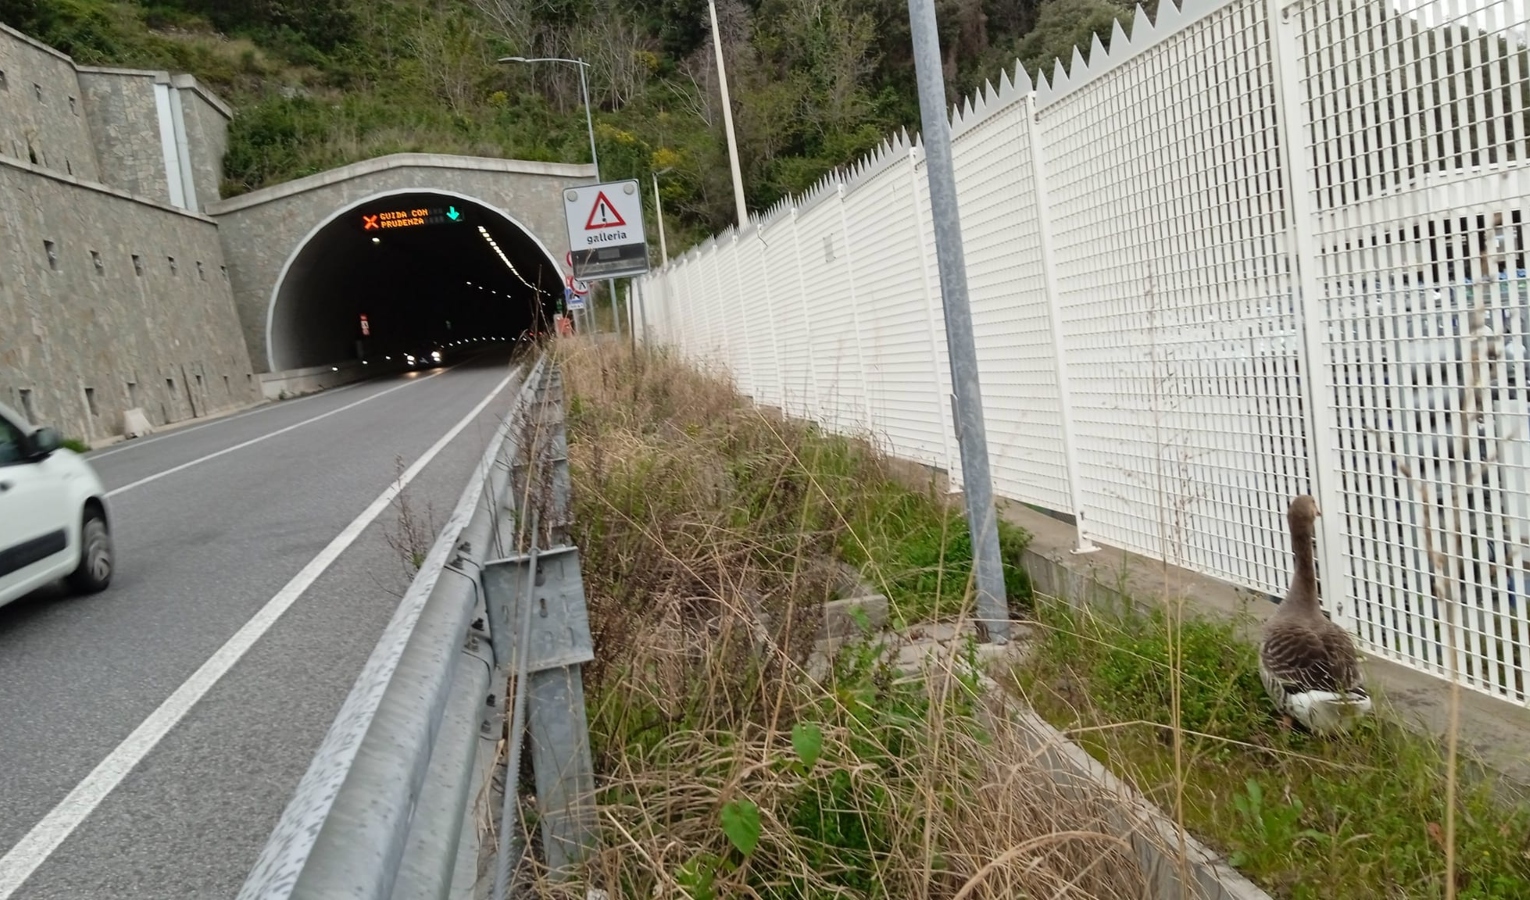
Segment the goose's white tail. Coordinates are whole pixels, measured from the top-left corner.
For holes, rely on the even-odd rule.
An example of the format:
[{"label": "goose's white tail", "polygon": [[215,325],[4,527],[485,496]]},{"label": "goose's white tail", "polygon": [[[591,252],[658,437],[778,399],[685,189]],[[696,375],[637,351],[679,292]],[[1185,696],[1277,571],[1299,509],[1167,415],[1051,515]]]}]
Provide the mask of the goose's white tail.
[{"label": "goose's white tail", "polygon": [[1353,692],[1339,693],[1323,691],[1309,691],[1286,696],[1286,712],[1310,730],[1317,733],[1347,732],[1355,722],[1369,714],[1372,708],[1372,701],[1367,695]]}]

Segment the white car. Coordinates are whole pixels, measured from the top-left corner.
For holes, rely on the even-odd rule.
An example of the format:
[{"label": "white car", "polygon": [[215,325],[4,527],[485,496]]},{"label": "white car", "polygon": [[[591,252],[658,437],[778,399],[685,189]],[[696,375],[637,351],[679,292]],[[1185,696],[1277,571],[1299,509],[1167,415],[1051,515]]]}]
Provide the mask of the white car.
[{"label": "white car", "polygon": [[78,593],[94,593],[105,589],[112,579],[114,560],[105,489],[87,459],[61,445],[60,435],[52,428],[35,428],[7,406],[0,404],[0,605],[4,605],[62,577]]}]

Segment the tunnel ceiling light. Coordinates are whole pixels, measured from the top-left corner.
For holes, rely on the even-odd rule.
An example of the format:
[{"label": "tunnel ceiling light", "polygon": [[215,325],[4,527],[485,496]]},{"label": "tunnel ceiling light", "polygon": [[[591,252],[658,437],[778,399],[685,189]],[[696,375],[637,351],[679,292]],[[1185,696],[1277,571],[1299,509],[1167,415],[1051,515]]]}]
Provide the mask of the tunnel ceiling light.
[{"label": "tunnel ceiling light", "polygon": [[493,250],[522,284],[539,294],[545,294],[546,292],[526,281],[526,280],[510,261],[504,252],[490,234],[485,226],[479,225],[478,230]]}]

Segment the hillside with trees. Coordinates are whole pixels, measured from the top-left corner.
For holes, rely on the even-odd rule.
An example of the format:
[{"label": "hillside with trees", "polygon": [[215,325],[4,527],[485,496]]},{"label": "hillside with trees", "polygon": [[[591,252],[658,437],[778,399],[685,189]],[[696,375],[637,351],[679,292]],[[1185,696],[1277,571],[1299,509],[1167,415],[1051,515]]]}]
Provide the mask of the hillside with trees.
[{"label": "hillside with trees", "polygon": [[[674,246],[682,247],[731,223],[733,206],[706,0],[0,0],[0,20],[91,64],[165,68],[193,73],[235,107],[223,194],[234,195],[352,161],[400,151],[439,152],[570,162],[588,162],[588,144],[576,67],[558,64],[504,65],[495,61],[503,55],[580,57],[590,62],[590,86],[603,174],[610,178],[659,176]],[[899,127],[915,129],[919,120],[905,0],[718,0],[717,5],[749,205],[758,210],[857,158]],[[1125,0],[938,0],[949,99],[969,93],[1018,58],[1033,73],[1099,33],[1106,42],[1114,19],[1129,25],[1132,6]]]}]

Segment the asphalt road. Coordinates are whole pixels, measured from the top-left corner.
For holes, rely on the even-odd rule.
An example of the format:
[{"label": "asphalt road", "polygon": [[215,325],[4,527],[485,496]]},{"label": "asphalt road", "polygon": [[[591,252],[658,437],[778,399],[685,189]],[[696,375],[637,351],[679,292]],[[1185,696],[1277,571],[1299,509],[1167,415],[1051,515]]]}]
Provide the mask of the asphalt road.
[{"label": "asphalt road", "polygon": [[[73,598],[51,588],[0,609],[0,855],[0,898],[214,898],[235,896],[408,583],[401,556],[389,543],[403,533],[396,504],[377,518],[137,763],[112,789],[59,840],[39,841],[39,835],[59,833],[59,810],[79,807],[79,786],[151,716],[409,466],[458,424],[511,373],[509,356],[501,354],[472,359],[435,374],[413,373],[355,385],[104,449],[91,458],[109,491],[118,563],[112,587],[100,595]],[[403,494],[419,521],[441,523],[450,512],[520,384],[514,378],[420,472]],[[35,866],[9,895],[2,875]]]}]

